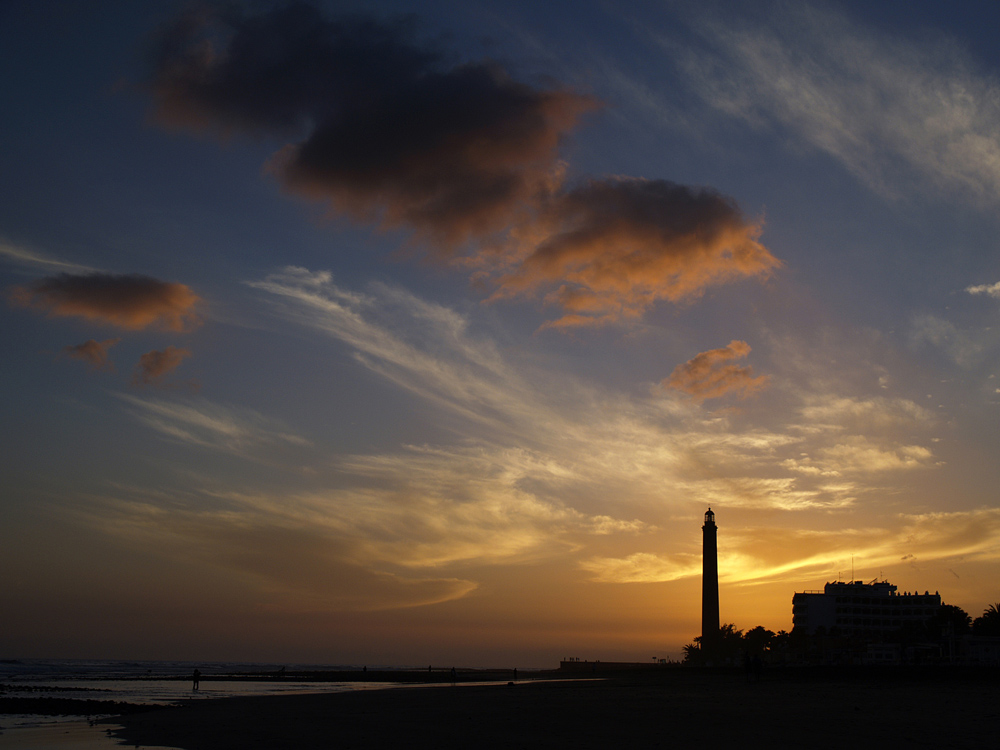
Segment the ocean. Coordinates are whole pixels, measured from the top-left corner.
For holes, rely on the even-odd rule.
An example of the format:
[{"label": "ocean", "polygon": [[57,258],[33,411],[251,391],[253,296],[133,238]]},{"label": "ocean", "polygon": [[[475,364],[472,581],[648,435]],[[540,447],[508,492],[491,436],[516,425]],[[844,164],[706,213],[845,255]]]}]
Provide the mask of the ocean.
[{"label": "ocean", "polygon": [[[232,696],[332,692],[381,689],[396,686],[391,682],[329,682],[299,681],[292,678],[276,679],[284,668],[288,673],[355,670],[360,667],[339,665],[265,664],[221,662],[64,660],[40,659],[0,659],[0,698],[40,698],[122,702],[151,705],[173,703],[181,699],[208,700]],[[107,734],[106,725],[91,726],[91,720],[102,715],[75,714],[51,715],[21,713],[0,715],[0,750],[107,750],[121,747]],[[202,674],[199,689],[193,691],[192,676],[196,668]]]}]

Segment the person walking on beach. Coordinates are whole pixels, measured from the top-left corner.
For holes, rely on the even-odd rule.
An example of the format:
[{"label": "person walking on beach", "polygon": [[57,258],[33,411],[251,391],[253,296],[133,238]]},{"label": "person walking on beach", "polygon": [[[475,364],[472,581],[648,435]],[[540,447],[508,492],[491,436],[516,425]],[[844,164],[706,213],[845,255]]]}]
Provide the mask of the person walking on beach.
[{"label": "person walking on beach", "polygon": [[199,669],[195,669],[193,673],[193,688],[192,686],[193,691],[198,691],[200,686],[200,678],[201,674]]}]

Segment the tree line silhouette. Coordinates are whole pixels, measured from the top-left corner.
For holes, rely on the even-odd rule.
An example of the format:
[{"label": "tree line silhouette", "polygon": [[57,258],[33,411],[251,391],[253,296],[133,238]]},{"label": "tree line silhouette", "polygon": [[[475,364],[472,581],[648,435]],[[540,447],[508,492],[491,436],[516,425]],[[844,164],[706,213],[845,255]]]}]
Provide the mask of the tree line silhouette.
[{"label": "tree line silhouette", "polygon": [[[844,637],[837,627],[827,630],[821,627],[813,634],[808,634],[800,628],[793,628],[791,632],[780,630],[776,632],[758,625],[745,632],[730,622],[721,625],[710,653],[702,648],[702,637],[698,636],[683,647],[684,655],[683,664],[701,666],[709,664],[738,664],[746,657],[758,657],[768,661],[788,661],[803,653],[818,639],[835,639]],[[847,639],[859,642],[871,642],[880,638],[904,645],[920,643],[940,643],[947,638],[967,635],[1000,637],[1000,602],[989,605],[974,621],[966,611],[954,605],[942,604],[936,614],[927,620],[908,623],[893,634],[856,632]]]}]

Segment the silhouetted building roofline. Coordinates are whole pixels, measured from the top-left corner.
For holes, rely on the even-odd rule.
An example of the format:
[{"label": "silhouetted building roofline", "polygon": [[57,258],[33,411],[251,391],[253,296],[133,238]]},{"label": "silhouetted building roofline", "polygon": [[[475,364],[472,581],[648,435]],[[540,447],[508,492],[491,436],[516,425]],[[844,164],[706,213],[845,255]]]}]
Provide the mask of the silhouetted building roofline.
[{"label": "silhouetted building roofline", "polygon": [[813,591],[795,593],[793,597],[793,626],[813,636],[821,626],[828,633],[836,627],[843,636],[858,633],[886,632],[898,630],[910,623],[924,622],[934,617],[942,605],[939,593],[897,593],[897,587],[887,581],[874,581],[867,583],[860,581],[826,583],[823,592]]}]

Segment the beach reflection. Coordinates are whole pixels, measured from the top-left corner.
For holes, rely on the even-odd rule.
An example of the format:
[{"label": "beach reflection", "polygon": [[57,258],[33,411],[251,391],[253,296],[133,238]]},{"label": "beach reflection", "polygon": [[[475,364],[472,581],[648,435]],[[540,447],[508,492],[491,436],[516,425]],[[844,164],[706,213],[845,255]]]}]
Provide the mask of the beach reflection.
[{"label": "beach reflection", "polygon": [[[110,750],[114,748],[120,750],[124,747],[109,732],[112,725],[100,725],[92,726],[86,721],[64,721],[7,728],[5,715],[5,727],[0,734],[0,750]],[[143,750],[175,750],[177,749],[143,746]]]},{"label": "beach reflection", "polygon": [[190,681],[172,679],[166,680],[99,680],[95,679],[73,680],[49,680],[42,682],[24,682],[7,685],[4,693],[6,697],[55,698],[82,700],[116,701],[137,704],[163,705],[185,700],[200,700],[252,695],[275,695],[284,694],[341,692],[387,688],[397,684],[389,682],[334,682],[304,681],[202,680],[199,691],[192,691]]}]

